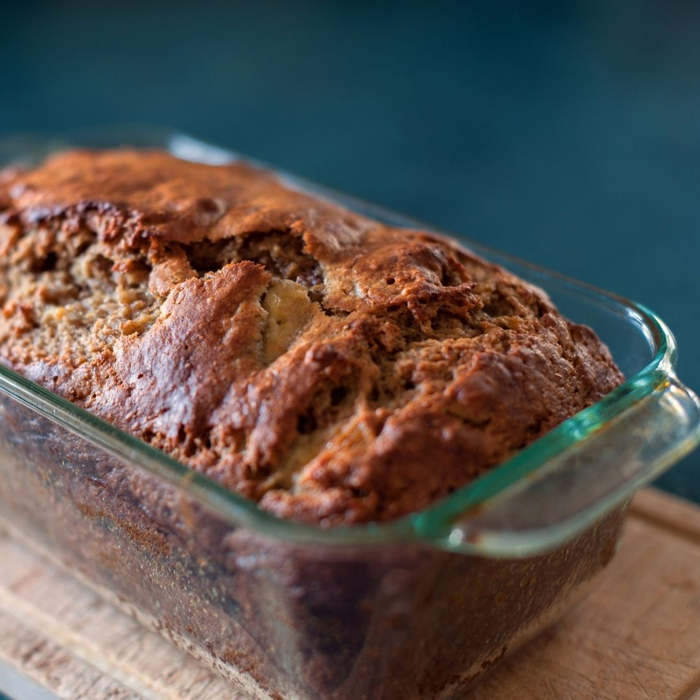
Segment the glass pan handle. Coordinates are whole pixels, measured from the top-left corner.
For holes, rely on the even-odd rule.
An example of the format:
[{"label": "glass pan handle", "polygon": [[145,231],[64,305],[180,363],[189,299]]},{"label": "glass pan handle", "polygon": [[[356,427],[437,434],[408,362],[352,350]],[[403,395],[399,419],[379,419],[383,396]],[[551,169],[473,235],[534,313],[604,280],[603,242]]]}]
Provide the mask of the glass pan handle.
[{"label": "glass pan handle", "polygon": [[528,556],[552,549],[594,524],[600,517],[626,501],[638,489],[651,481],[695,447],[700,440],[700,403],[697,396],[673,375],[666,375],[654,391],[634,404],[599,430],[573,447],[555,456],[539,469],[480,506],[458,515],[444,532],[442,546],[454,551],[492,556]]}]

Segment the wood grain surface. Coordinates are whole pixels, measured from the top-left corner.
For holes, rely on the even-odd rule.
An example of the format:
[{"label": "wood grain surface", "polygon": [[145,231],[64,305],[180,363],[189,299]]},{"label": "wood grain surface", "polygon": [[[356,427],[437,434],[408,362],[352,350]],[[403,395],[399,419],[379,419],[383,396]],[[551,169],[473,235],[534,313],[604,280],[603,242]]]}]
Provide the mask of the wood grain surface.
[{"label": "wood grain surface", "polygon": [[[480,700],[564,700],[568,698],[700,700],[700,508],[651,489],[636,496],[619,552],[591,595],[557,624],[503,662],[475,690],[473,696]],[[82,584],[57,569],[4,533],[0,535],[0,661],[60,697],[91,700],[137,698],[207,699],[242,696],[198,663],[106,602]]]}]

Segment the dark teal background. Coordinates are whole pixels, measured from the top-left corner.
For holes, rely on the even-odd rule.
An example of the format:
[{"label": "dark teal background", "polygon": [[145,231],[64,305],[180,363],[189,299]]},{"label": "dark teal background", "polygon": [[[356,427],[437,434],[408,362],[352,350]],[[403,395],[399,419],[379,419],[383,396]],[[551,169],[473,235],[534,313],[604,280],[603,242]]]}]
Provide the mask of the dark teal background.
[{"label": "dark teal background", "polygon": [[[681,354],[680,375],[692,386],[700,389],[700,232],[700,2],[587,2],[515,4],[497,3],[498,12],[467,3],[366,3],[295,2],[143,3],[24,3],[0,9],[0,134],[21,131],[49,132],[109,123],[130,122],[170,125],[234,148],[315,180],[404,212],[645,303],[659,313],[677,333]],[[662,486],[700,502],[700,458],[697,452],[661,480]]]}]

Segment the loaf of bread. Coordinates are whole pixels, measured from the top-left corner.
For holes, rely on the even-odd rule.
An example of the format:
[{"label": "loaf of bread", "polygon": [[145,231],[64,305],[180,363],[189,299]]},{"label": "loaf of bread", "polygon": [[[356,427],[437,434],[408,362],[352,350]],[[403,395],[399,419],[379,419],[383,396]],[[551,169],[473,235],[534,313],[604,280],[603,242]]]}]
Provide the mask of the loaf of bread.
[{"label": "loaf of bread", "polygon": [[418,231],[391,228],[286,187],[270,174],[243,164],[214,166],[180,160],[160,150],[65,151],[32,170],[9,169],[0,174],[0,362],[200,471],[279,516],[326,526],[392,519],[420,509],[473,480],[617,386],[623,379],[606,348],[590,329],[564,320],[541,290],[439,237]]}]

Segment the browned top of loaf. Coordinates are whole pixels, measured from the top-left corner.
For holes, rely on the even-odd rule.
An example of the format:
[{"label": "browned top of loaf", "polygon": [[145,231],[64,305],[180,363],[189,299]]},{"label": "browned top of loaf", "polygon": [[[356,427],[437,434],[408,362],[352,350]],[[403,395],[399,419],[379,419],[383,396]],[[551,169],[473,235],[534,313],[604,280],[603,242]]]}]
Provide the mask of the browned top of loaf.
[{"label": "browned top of loaf", "polygon": [[619,385],[622,376],[594,332],[563,320],[544,293],[499,268],[426,233],[388,227],[286,188],[270,175],[245,165],[210,166],[183,161],[159,151],[118,150],[98,152],[74,151],[56,155],[34,170],[0,173],[0,361],[172,455],[281,516],[327,525],[389,519],[417,510],[478,476]]}]

